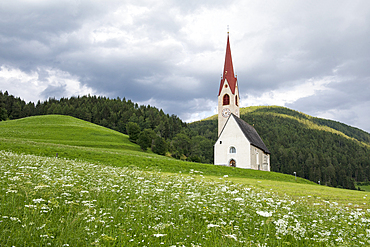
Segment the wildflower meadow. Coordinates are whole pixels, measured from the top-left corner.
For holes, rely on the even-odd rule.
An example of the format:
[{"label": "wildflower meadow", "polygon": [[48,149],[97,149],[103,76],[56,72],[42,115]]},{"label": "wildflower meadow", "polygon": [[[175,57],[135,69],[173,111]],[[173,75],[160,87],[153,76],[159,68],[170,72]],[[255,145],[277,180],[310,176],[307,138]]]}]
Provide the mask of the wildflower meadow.
[{"label": "wildflower meadow", "polygon": [[0,150],[0,246],[289,246],[359,246],[370,245],[370,210],[367,205],[341,205],[333,201],[326,201],[319,198],[313,199],[309,195],[296,198],[281,195],[272,190],[258,188],[244,184],[231,182],[227,176],[211,177],[204,176],[195,170],[174,174],[135,169],[92,164],[81,161],[17,154]]}]

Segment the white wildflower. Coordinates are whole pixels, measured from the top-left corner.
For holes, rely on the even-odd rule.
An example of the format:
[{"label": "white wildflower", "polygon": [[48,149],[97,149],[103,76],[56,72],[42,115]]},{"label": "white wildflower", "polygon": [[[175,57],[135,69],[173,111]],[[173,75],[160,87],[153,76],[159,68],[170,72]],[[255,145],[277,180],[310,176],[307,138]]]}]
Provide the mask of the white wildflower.
[{"label": "white wildflower", "polygon": [[40,186],[35,186],[34,189],[37,190],[43,188],[47,188],[51,186],[48,185],[38,185]]},{"label": "white wildflower", "polygon": [[276,232],[277,234],[281,234],[285,235],[289,232],[287,231],[288,223],[288,222],[283,219],[280,219],[274,222],[274,223],[276,226]]},{"label": "white wildflower", "polygon": [[17,193],[18,191],[19,190],[14,190],[8,189],[6,193]]},{"label": "white wildflower", "polygon": [[237,236],[236,238],[235,234],[228,234],[223,236],[230,238],[231,238],[237,241]]},{"label": "white wildflower", "polygon": [[38,230],[42,229],[47,225],[45,224],[41,225],[43,226],[37,227],[35,228]]},{"label": "white wildflower", "polygon": [[39,198],[37,199],[33,199],[33,202],[36,203],[40,203],[46,200],[43,200],[45,199]]},{"label": "white wildflower", "polygon": [[21,222],[19,218],[15,217],[10,217],[10,220],[15,221]]},{"label": "white wildflower", "polygon": [[341,237],[337,237],[339,238],[335,239],[335,241],[339,242],[343,242],[343,238]]},{"label": "white wildflower", "polygon": [[266,217],[271,217],[272,216],[272,212],[257,211],[256,213],[261,216]]},{"label": "white wildflower", "polygon": [[154,237],[162,237],[168,235],[166,234],[153,234]]}]

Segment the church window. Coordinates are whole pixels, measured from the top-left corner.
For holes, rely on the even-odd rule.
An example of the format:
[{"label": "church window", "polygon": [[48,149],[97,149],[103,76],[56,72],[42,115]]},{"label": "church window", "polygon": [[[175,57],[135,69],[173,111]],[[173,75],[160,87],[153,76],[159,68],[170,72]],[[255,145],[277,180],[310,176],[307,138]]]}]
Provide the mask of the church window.
[{"label": "church window", "polygon": [[220,144],[222,144],[222,141],[220,141]]},{"label": "church window", "polygon": [[229,153],[236,153],[236,148],[232,146],[233,147],[230,147]]},{"label": "church window", "polygon": [[235,95],[235,103],[237,107],[238,105],[238,97],[239,96]]},{"label": "church window", "polygon": [[229,165],[229,166],[234,167],[236,167],[236,162],[234,159],[230,160]]},{"label": "church window", "polygon": [[223,97],[223,105],[229,105],[230,103],[230,98],[228,94],[225,94]]},{"label": "church window", "polygon": [[259,165],[259,153],[257,151],[256,156],[256,164]]}]

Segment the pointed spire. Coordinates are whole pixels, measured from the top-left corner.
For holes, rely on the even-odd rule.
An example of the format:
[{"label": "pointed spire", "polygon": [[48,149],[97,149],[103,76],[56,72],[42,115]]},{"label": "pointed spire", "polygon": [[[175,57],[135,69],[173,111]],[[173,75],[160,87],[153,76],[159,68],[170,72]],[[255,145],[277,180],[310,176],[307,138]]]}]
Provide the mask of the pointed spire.
[{"label": "pointed spire", "polygon": [[222,88],[223,88],[225,79],[226,79],[228,83],[233,94],[235,94],[235,90],[237,79],[235,76],[233,66],[231,53],[229,37],[229,31],[228,33],[227,40],[227,44],[226,51],[224,68],[223,75],[220,85],[219,94],[220,95]]}]

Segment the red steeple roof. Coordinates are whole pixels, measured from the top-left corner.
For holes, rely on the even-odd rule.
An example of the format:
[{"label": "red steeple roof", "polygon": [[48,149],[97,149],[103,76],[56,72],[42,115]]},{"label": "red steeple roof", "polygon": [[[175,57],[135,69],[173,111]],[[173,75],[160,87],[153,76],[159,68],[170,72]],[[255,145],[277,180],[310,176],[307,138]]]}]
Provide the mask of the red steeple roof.
[{"label": "red steeple roof", "polygon": [[228,33],[227,42],[226,52],[225,61],[223,75],[220,85],[219,94],[220,95],[222,88],[223,88],[225,79],[226,79],[228,83],[233,94],[235,94],[235,90],[237,82],[237,79],[234,74],[233,65],[232,61],[230,45],[229,39],[229,35]]}]

